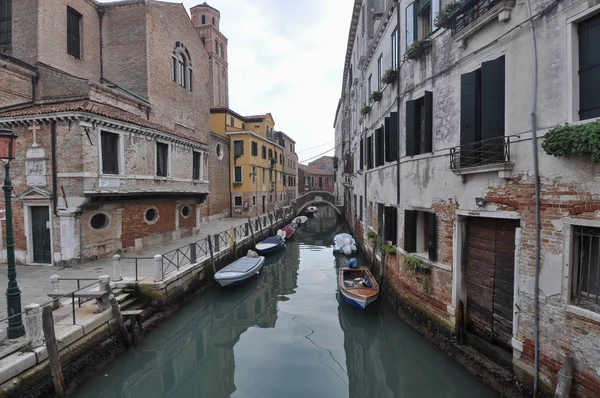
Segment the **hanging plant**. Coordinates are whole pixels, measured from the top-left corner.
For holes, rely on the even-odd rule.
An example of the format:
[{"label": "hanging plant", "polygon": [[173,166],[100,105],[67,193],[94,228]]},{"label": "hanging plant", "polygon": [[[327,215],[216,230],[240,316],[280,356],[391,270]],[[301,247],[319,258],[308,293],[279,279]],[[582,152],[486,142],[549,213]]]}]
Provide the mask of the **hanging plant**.
[{"label": "hanging plant", "polygon": [[361,110],[361,115],[363,115],[363,116],[367,114],[371,111],[371,107],[367,105],[365,105]]},{"label": "hanging plant", "polygon": [[421,289],[422,293],[427,294],[429,294],[428,277],[426,276],[422,276],[421,279]]},{"label": "hanging plant", "polygon": [[384,252],[387,254],[394,254],[394,256],[397,252],[396,249],[393,245],[386,243],[383,247]]},{"label": "hanging plant", "polygon": [[454,20],[458,14],[460,2],[456,1],[451,1],[445,5],[440,11],[436,17],[433,24],[437,27],[447,28],[451,26]]},{"label": "hanging plant", "polygon": [[385,84],[391,84],[395,81],[397,76],[397,72],[395,69],[391,68],[384,73],[384,74],[381,80],[382,83]]},{"label": "hanging plant", "polygon": [[242,186],[242,183],[240,182],[234,182],[233,185],[233,187],[238,187]]},{"label": "hanging plant", "polygon": [[404,59],[406,60],[413,59],[417,59],[421,57],[431,46],[431,41],[427,39],[422,40],[415,40],[404,54]]},{"label": "hanging plant", "polygon": [[583,124],[558,126],[550,130],[543,138],[542,147],[547,154],[557,157],[569,157],[574,156],[591,155],[592,162],[600,162],[600,119],[592,122]]},{"label": "hanging plant", "polygon": [[370,96],[370,100],[373,102],[377,102],[381,100],[382,98],[382,93],[379,91],[373,91]]},{"label": "hanging plant", "polygon": [[376,239],[377,235],[375,232],[370,231],[368,232],[367,233],[367,237],[369,240],[372,239]]}]

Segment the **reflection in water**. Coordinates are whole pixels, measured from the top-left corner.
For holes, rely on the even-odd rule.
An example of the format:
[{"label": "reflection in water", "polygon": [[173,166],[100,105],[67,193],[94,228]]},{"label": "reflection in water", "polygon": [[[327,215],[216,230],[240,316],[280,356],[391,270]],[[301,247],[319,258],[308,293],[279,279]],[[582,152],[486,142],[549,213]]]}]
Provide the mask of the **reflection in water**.
[{"label": "reflection in water", "polygon": [[268,257],[261,273],[246,284],[232,289],[223,289],[215,285],[188,304],[147,336],[143,346],[122,356],[87,382],[74,396],[80,397],[277,397],[426,397],[493,396],[492,392],[402,322],[384,300],[380,300],[366,311],[359,310],[336,300],[337,291],[336,260],[331,253],[333,236],[347,230],[332,208],[320,205],[318,213],[286,243],[286,249]]}]

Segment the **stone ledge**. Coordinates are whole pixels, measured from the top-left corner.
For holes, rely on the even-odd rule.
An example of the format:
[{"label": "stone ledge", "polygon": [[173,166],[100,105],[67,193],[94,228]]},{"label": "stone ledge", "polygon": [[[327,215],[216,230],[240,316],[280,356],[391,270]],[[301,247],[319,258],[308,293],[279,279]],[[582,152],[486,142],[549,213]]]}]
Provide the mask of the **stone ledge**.
[{"label": "stone ledge", "polygon": [[510,173],[514,167],[514,163],[495,163],[493,164],[489,164],[478,166],[453,169],[452,172],[457,175],[461,177],[461,181],[465,182],[466,175],[482,173],[493,172],[497,172],[499,178],[510,178]]},{"label": "stone ledge", "polygon": [[28,369],[36,365],[36,354],[32,352],[21,352],[12,355],[0,360],[0,384],[4,383],[14,377]]},{"label": "stone ledge", "polygon": [[516,6],[516,0],[505,0],[490,9],[454,36],[454,41],[464,41],[481,29],[486,25],[498,17],[499,21],[504,22],[510,19],[510,11]]}]

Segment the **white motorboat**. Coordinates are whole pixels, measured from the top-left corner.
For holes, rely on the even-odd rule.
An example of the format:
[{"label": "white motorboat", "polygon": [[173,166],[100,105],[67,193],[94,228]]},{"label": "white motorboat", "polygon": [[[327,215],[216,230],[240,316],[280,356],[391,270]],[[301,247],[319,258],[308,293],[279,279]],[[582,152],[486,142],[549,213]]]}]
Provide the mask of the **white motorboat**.
[{"label": "white motorboat", "polygon": [[242,257],[215,273],[214,278],[222,287],[229,287],[241,284],[247,281],[258,274],[263,265],[265,260],[265,256],[249,257]]}]

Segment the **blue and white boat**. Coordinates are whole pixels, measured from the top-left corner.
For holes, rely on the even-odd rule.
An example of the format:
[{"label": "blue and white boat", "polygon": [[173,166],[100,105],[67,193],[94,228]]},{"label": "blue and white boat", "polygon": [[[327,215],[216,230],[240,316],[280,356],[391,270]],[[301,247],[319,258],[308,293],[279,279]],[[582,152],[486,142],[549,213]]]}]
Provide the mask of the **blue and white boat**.
[{"label": "blue and white boat", "polygon": [[214,278],[222,287],[229,287],[241,284],[247,281],[259,273],[265,261],[265,257],[261,256],[255,257],[242,257],[215,273]]},{"label": "blue and white boat", "polygon": [[258,254],[263,255],[275,252],[279,250],[284,247],[286,234],[283,230],[278,230],[277,235],[271,236],[256,244],[255,247]]},{"label": "blue and white boat", "polygon": [[339,290],[344,300],[351,305],[365,310],[370,304],[377,300],[379,293],[379,285],[369,270],[365,267],[354,268],[344,267],[340,267],[338,283]]},{"label": "blue and white boat", "polygon": [[356,253],[357,247],[354,238],[350,234],[344,233],[340,233],[342,234],[337,234],[334,238],[334,242],[333,254],[340,254],[351,255]]}]

